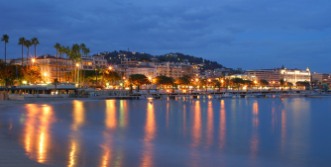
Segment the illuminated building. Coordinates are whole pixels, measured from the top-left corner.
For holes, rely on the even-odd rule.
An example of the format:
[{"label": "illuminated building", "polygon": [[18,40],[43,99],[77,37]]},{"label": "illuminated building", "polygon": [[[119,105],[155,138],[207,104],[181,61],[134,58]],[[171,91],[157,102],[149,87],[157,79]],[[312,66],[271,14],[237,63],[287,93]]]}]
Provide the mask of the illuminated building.
[{"label": "illuminated building", "polygon": [[60,82],[71,82],[72,78],[71,78],[69,73],[72,71],[73,67],[73,63],[71,60],[63,58],[59,58],[54,56],[49,55],[45,55],[36,58],[34,64],[32,65],[36,65],[39,67],[41,74],[42,80],[46,83],[52,83],[56,79]]},{"label": "illuminated building", "polygon": [[162,75],[174,78],[184,77],[182,76],[187,75],[189,76],[193,75],[194,71],[191,65],[187,63],[178,63],[164,62],[166,63],[161,63],[156,65],[156,76],[158,76]]},{"label": "illuminated building", "polygon": [[259,70],[248,70],[244,73],[251,79],[249,80],[255,81],[266,80],[270,83],[269,84],[275,85],[279,85],[279,82],[281,78],[280,74],[277,69],[261,69]]},{"label": "illuminated building", "polygon": [[277,71],[279,71],[280,72],[281,78],[282,79],[287,82],[292,82],[290,83],[296,84],[296,82],[310,82],[311,80],[311,73],[308,67],[306,70],[292,69],[288,69],[284,68]]},{"label": "illuminated building", "polygon": [[298,82],[310,82],[311,80],[311,73],[308,67],[306,70],[294,69],[281,68],[277,68],[275,69],[269,69],[251,70],[247,70],[245,73],[251,80],[256,81],[262,80],[266,80],[271,84],[279,85],[281,80],[292,83],[295,85],[297,81]]},{"label": "illuminated building", "polygon": [[151,78],[155,77],[155,71],[154,67],[148,66],[138,66],[134,67],[128,67],[126,70],[126,76],[128,79],[130,75],[135,74],[142,74],[146,76],[147,77],[153,77]]},{"label": "illuminated building", "polygon": [[80,62],[79,63],[75,63],[71,60],[67,58],[62,58],[49,55],[44,55],[31,60],[30,63],[32,65],[36,65],[39,67],[41,74],[42,80],[46,83],[53,83],[57,78],[58,82],[75,82],[72,76],[72,72],[77,68],[80,70],[95,70],[95,68],[103,68],[107,66],[107,60],[102,57],[97,57],[83,56]]}]

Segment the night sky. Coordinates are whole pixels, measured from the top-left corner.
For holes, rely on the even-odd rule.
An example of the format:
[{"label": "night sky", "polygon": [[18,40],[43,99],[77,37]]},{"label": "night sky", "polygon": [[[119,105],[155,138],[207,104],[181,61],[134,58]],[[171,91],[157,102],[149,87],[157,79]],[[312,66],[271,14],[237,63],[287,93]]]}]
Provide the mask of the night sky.
[{"label": "night sky", "polygon": [[[20,57],[21,51],[17,41],[19,37],[31,38],[36,36],[39,40],[38,54],[55,54],[54,44],[58,42],[64,45],[70,45],[74,43],[85,43],[90,49],[92,54],[105,51],[126,50],[149,53],[157,55],[172,52],[180,52],[217,61],[227,67],[249,69],[272,68],[283,66],[290,68],[303,68],[310,67],[312,71],[330,73],[331,66],[331,0],[204,0],[166,0],[75,0],[1,0],[0,5],[0,34],[9,34],[8,57],[13,58]],[[2,56],[4,50],[3,43],[1,43],[0,51]]]}]

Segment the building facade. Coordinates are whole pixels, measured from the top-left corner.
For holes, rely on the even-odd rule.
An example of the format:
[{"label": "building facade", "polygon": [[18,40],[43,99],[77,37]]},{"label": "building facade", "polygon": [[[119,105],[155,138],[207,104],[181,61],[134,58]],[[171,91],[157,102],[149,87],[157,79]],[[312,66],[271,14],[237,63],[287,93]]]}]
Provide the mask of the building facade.
[{"label": "building facade", "polygon": [[247,70],[245,73],[250,79],[254,81],[267,80],[270,84],[275,85],[279,85],[281,80],[286,81],[284,82],[289,82],[295,85],[298,82],[311,82],[311,73],[308,67],[306,70],[297,69],[277,68],[275,69],[269,69],[251,70]]},{"label": "building facade", "polygon": [[167,62],[163,63],[160,63],[155,66],[156,76],[161,76],[161,75],[169,77],[176,78],[182,77],[186,75],[190,76],[194,75],[194,70],[190,64],[186,63],[176,63]]}]

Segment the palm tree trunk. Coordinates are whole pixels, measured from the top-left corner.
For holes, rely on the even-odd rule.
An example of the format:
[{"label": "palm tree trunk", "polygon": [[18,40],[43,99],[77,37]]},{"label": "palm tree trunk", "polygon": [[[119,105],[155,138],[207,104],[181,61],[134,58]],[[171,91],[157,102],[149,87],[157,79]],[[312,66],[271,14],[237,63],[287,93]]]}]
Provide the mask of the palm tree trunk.
[{"label": "palm tree trunk", "polygon": [[24,57],[23,56],[24,52],[23,54],[24,45],[22,43],[22,60],[21,64],[22,62],[22,66],[23,68]]},{"label": "palm tree trunk", "polygon": [[[7,53],[6,48],[6,41],[5,43],[5,72],[7,75],[7,67],[6,54]],[[8,82],[8,78],[5,78],[5,85],[7,91]]]},{"label": "palm tree trunk", "polygon": [[27,62],[29,58],[29,46],[27,49]]},{"label": "palm tree trunk", "polygon": [[36,49],[36,45],[34,45],[34,57],[37,57]]},{"label": "palm tree trunk", "polygon": [[7,65],[6,58],[6,41],[5,44],[5,67]]}]

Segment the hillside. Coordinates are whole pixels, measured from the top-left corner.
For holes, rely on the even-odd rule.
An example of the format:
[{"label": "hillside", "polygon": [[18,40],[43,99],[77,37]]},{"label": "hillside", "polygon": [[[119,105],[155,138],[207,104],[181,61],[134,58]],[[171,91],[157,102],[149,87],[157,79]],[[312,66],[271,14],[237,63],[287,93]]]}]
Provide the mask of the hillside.
[{"label": "hillside", "polygon": [[188,62],[194,65],[197,64],[201,65],[202,70],[212,70],[218,68],[223,68],[224,66],[215,61],[212,61],[198,57],[187,55],[180,53],[170,53],[162,55],[153,55],[145,53],[136,52],[122,51],[115,51],[111,52],[104,52],[97,54],[100,55],[104,55],[108,62],[108,63],[113,64],[118,64],[122,62],[120,61],[127,60],[147,61],[166,62]]}]

